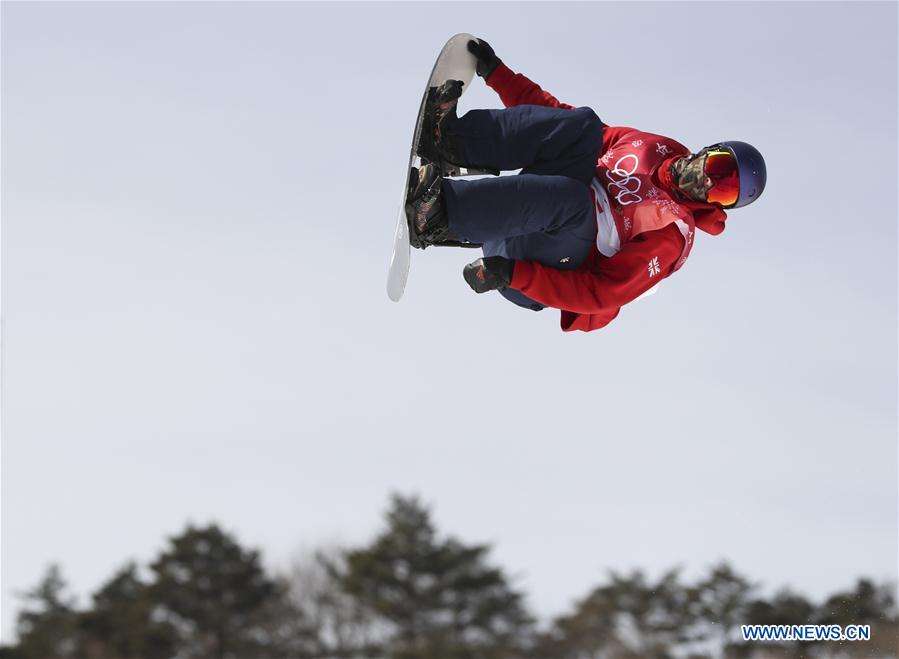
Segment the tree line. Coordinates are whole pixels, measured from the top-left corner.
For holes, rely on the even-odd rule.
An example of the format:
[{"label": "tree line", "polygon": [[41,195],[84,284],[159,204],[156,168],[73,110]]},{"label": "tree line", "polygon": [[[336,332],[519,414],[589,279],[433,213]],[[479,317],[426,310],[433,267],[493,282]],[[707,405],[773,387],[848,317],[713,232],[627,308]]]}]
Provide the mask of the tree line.
[{"label": "tree line", "polygon": [[[271,574],[264,568],[259,551],[245,547],[218,525],[190,526],[174,537],[147,567],[127,562],[93,593],[89,606],[77,607],[58,566],[51,566],[39,583],[22,597],[15,644],[0,647],[0,659],[194,659],[217,658],[375,659],[614,659],[637,658],[895,656],[899,625],[893,587],[860,578],[852,588],[816,602],[786,588],[767,598],[757,594],[759,588],[723,561],[692,582],[686,582],[676,568],[652,580],[639,569],[625,574],[614,572],[573,604],[572,610],[540,625],[528,608],[526,598],[502,568],[490,561],[488,544],[470,544],[437,531],[429,509],[417,497],[392,496],[381,532],[364,546],[319,551],[282,573]],[[870,624],[872,641],[860,643],[743,643],[739,637],[740,624]]]}]

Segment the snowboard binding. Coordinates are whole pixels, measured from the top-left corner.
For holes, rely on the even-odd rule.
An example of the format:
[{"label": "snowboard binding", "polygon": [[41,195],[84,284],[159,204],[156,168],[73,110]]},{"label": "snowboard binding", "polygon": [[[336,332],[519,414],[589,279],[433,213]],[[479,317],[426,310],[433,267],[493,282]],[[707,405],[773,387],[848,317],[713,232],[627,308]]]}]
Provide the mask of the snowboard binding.
[{"label": "snowboard binding", "polygon": [[434,163],[427,163],[417,168],[413,167],[410,172],[405,210],[408,227],[410,245],[415,248],[424,249],[429,246],[449,246],[478,248],[482,245],[460,241],[450,234],[444,199],[442,193],[443,172],[440,166]]},{"label": "snowboard binding", "polygon": [[448,136],[448,129],[457,118],[457,106],[464,89],[464,81],[449,79],[438,87],[429,87],[418,143],[415,151],[424,163],[434,163],[439,165],[444,176],[460,176],[464,174],[485,174],[499,175],[499,170],[489,167],[471,165],[464,162],[456,147]]},{"label": "snowboard binding", "polygon": [[445,175],[450,176],[458,175],[461,167],[461,159],[448,138],[446,140],[447,128],[457,117],[456,108],[458,100],[462,93],[463,83],[458,80],[448,80],[440,86],[429,88],[419,139],[416,152],[424,163],[434,163],[440,166]]}]

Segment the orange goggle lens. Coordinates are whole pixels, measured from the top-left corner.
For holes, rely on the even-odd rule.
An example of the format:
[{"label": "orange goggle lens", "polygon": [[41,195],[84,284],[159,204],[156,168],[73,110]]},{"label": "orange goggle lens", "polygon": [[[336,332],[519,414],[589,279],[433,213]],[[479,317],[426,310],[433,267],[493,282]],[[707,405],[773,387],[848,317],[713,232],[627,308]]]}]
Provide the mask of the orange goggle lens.
[{"label": "orange goggle lens", "polygon": [[735,204],[739,197],[739,180],[737,164],[733,154],[728,151],[713,151],[708,152],[705,168],[707,176],[712,180],[712,185],[707,194],[707,202],[719,204],[725,207]]}]

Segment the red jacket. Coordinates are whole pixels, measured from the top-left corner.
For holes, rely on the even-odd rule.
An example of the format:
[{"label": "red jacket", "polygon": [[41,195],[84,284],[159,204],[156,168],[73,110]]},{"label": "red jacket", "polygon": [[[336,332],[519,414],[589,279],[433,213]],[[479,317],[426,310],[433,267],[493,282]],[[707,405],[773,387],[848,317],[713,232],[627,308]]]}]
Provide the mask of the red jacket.
[{"label": "red jacket", "polygon": [[[593,186],[597,204],[597,215],[600,227],[598,241],[605,256],[595,244],[585,262],[575,270],[561,270],[533,261],[516,260],[511,287],[545,305],[561,310],[562,331],[590,331],[604,327],[618,315],[620,307],[648,291],[683,265],[692,247],[695,226],[714,235],[723,231],[726,214],[721,209],[702,203],[685,202],[674,194],[668,165],[676,158],[691,154],[687,148],[671,139],[629,128],[606,126]],[[561,102],[524,76],[501,64],[486,83],[498,93],[505,107],[528,104],[574,109],[569,105]],[[603,242],[603,207],[611,214],[615,231],[607,219],[606,234],[610,241]]]}]

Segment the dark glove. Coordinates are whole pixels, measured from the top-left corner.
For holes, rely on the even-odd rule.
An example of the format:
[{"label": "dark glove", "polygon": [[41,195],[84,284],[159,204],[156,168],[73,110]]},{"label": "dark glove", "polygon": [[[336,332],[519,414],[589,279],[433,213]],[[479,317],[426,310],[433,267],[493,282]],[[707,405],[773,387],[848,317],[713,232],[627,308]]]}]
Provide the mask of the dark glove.
[{"label": "dark glove", "polygon": [[512,280],[515,261],[501,256],[492,256],[481,258],[465,266],[463,273],[463,277],[472,289],[477,293],[483,293],[510,285]]},{"label": "dark glove", "polygon": [[496,55],[492,47],[485,41],[481,39],[468,41],[467,48],[477,59],[476,73],[486,81],[494,71],[502,62]]}]

